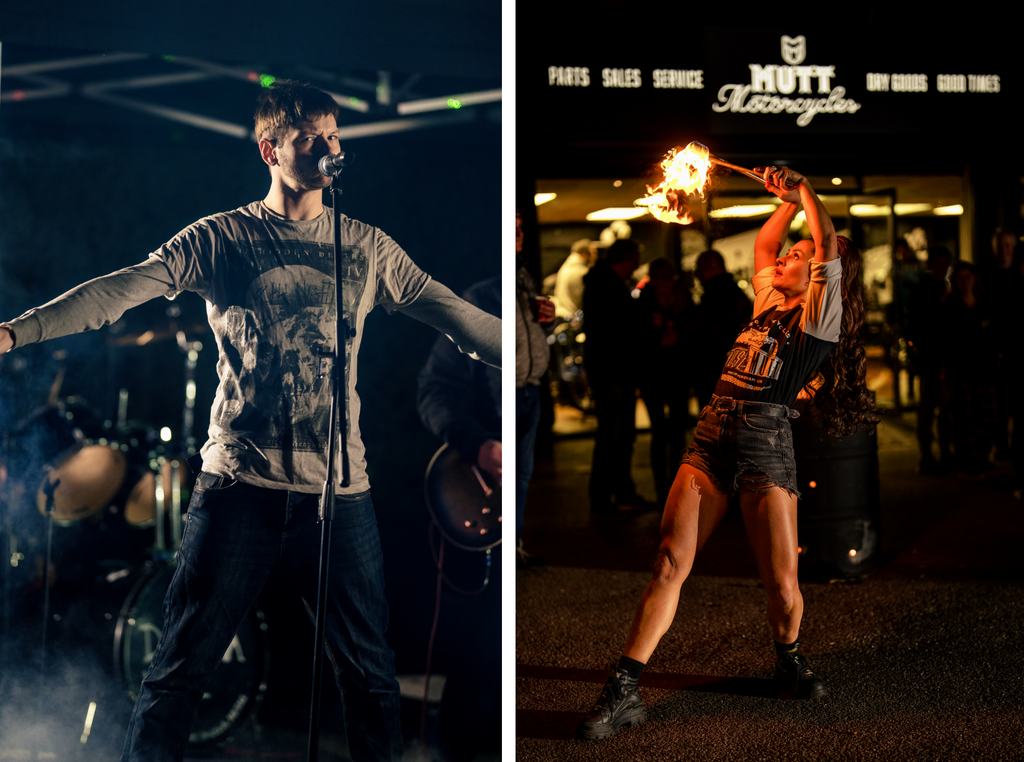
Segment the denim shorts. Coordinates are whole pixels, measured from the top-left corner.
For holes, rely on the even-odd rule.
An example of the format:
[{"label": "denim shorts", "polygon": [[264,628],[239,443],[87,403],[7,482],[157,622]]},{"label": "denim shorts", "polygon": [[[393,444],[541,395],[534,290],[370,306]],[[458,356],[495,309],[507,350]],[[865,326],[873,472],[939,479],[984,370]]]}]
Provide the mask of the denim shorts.
[{"label": "denim shorts", "polygon": [[797,486],[796,467],[790,418],[799,415],[785,406],[766,403],[739,402],[737,408],[732,408],[733,399],[714,397],[701,413],[693,442],[682,457],[682,462],[705,472],[723,492],[764,491],[774,486],[782,487],[796,497],[800,496]]}]

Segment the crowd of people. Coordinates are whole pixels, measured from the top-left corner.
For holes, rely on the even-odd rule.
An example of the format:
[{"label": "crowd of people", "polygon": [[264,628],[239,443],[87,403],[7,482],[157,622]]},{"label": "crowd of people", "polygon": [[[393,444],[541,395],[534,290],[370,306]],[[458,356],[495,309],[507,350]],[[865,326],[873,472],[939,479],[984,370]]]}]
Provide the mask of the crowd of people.
[{"label": "crowd of people", "polygon": [[[640,266],[641,244],[628,236],[607,241],[578,240],[554,277],[547,280],[558,321],[584,327],[584,364],[590,399],[598,420],[589,490],[591,516],[601,520],[656,506],[637,491],[631,470],[638,396],[643,401],[650,423],[650,459],[658,506],[665,504],[685,443],[686,431],[696,424],[689,408],[694,395],[702,408],[707,403],[737,332],[751,319],[752,302],[727,270],[723,256],[713,249],[699,254],[693,273],[680,273],[670,260],[660,256]],[[615,232],[628,235],[628,229]]]},{"label": "crowd of people", "polygon": [[995,470],[994,461],[1013,461],[1014,487],[1019,495],[1024,469],[1021,442],[1011,434],[1022,416],[1014,384],[1020,374],[1021,359],[1013,348],[1014,297],[1024,280],[1024,260],[1017,251],[1017,236],[1005,228],[994,235],[991,263],[982,266],[954,258],[948,249],[938,246],[928,248],[926,268],[915,270],[909,267],[901,274],[906,298],[897,308],[897,323],[907,343],[910,372],[918,378],[918,440],[921,456],[920,469],[923,474],[951,474],[971,478],[983,478]]},{"label": "crowd of people", "polygon": [[[679,272],[671,261],[661,256],[640,265],[642,245],[630,237],[615,237],[610,241],[581,239],[572,245],[569,257],[544,285],[553,302],[557,323],[585,335],[583,360],[590,402],[598,420],[589,493],[592,516],[599,519],[618,516],[653,505],[637,492],[631,470],[636,400],[642,399],[650,422],[651,468],[658,506],[664,504],[683,450],[687,431],[695,426],[690,400],[695,397],[698,411],[707,404],[737,332],[752,318],[752,302],[726,267],[723,256],[712,248],[696,257],[692,272]],[[908,368],[917,381],[917,427],[922,473],[982,477],[995,470],[994,460],[1013,462],[1015,490],[1024,485],[1024,448],[1011,436],[1020,404],[1012,388],[1021,361],[1011,344],[1013,294],[1024,279],[1024,259],[1017,252],[1016,234],[1000,229],[993,238],[993,258],[987,267],[958,260],[943,246],[928,247],[926,259],[901,239],[892,274],[895,287],[894,322],[908,349]]]}]

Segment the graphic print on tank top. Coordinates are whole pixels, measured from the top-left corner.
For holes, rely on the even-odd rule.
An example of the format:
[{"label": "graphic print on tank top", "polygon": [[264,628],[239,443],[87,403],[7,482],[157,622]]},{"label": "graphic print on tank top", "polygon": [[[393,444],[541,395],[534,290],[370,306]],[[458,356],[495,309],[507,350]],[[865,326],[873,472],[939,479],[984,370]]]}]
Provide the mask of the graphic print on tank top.
[{"label": "graphic print on tank top", "polygon": [[791,337],[793,330],[798,329],[801,307],[784,312],[771,309],[754,318],[739,335],[727,357],[720,381],[756,393],[770,389],[780,377],[785,361],[783,353]]}]

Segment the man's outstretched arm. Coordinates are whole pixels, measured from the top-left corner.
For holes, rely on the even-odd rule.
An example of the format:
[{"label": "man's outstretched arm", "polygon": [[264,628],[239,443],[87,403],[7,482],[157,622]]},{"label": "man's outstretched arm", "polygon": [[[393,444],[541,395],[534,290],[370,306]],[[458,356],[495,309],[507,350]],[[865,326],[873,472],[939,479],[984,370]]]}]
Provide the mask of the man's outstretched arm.
[{"label": "man's outstretched arm", "polygon": [[481,310],[455,295],[450,289],[431,279],[416,300],[402,307],[399,311],[425,323],[448,336],[458,347],[460,351],[493,367],[501,368],[501,320]]},{"label": "man's outstretched arm", "polygon": [[175,292],[175,285],[167,266],[158,258],[151,258],[142,263],[81,284],[46,304],[28,311],[19,317],[0,326],[0,352],[6,352],[12,348],[95,329],[116,322],[126,310],[157,297]]}]

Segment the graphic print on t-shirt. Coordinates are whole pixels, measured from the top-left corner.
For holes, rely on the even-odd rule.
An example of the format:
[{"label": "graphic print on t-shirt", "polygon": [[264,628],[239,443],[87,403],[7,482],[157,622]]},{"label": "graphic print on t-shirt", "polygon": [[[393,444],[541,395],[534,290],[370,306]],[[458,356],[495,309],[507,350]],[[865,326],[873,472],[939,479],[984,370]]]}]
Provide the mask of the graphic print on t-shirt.
[{"label": "graphic print on t-shirt", "polygon": [[[234,306],[226,310],[225,350],[239,357],[235,403],[223,405],[221,426],[248,432],[256,446],[287,451],[317,451],[326,448],[330,406],[330,358],[333,354],[336,316],[333,250],[318,243],[292,242],[246,246],[243,268],[249,273],[231,273]],[[366,283],[368,259],[361,247],[343,247],[343,316],[349,329],[345,344],[346,368],[352,368],[353,325]],[[351,429],[351,418],[346,418],[346,437]],[[242,283],[248,283],[243,294],[237,290]]]},{"label": "graphic print on t-shirt", "polygon": [[739,335],[727,357],[721,379],[741,388],[760,391],[771,388],[773,382],[779,379],[784,361],[780,355],[790,337],[790,332],[781,319],[768,319],[768,315],[775,316],[775,310],[770,310],[754,319]]}]

